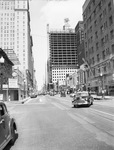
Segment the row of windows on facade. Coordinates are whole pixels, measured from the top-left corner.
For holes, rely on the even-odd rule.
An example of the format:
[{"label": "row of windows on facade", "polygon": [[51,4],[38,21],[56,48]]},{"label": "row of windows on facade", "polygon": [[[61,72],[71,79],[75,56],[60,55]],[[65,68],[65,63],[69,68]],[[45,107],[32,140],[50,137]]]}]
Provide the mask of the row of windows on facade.
[{"label": "row of windows on facade", "polygon": [[[2,33],[4,31],[2,30],[8,29],[9,30],[13,30],[11,29],[15,30],[14,29],[16,26],[15,27],[13,22],[10,22],[10,24],[5,22],[4,21],[4,25],[2,21],[0,27]],[[17,30],[19,30],[19,24],[17,24]],[[23,24],[23,30],[25,30],[25,24]],[[11,25],[11,23],[12,23],[12,24]]]},{"label": "row of windows on facade", "polygon": [[62,79],[60,78],[58,79],[51,79],[54,81],[59,81],[57,80],[61,81],[64,81],[66,79]]},{"label": "row of windows on facade", "polygon": [[4,2],[0,2],[0,9],[9,10],[14,10],[16,8],[21,8],[22,9],[26,7],[25,2],[26,1],[23,1],[23,5],[20,6],[19,3],[17,6],[13,5],[15,4],[10,2],[10,4]]},{"label": "row of windows on facade", "polygon": [[[98,51],[100,47],[102,47],[106,44],[110,42],[110,41],[114,39],[114,30],[111,30],[110,33],[110,38],[109,40],[109,35],[108,34],[104,36],[106,37],[102,37],[100,42],[96,42],[96,46],[95,44],[96,48],[96,51]],[[89,54],[93,54],[94,52],[94,47],[93,46],[87,50],[89,51],[87,52],[86,50],[86,57],[89,52]],[[87,42],[85,42],[85,48],[87,48]]]},{"label": "row of windows on facade", "polygon": [[3,29],[5,25],[8,26],[13,26],[15,23],[12,21],[13,22],[9,21],[10,22],[5,21],[1,21],[0,24],[2,27]]},{"label": "row of windows on facade", "polygon": [[[65,77],[66,73],[62,74],[64,73],[59,74],[61,73],[55,74],[57,73],[53,74],[55,73],[52,74],[53,77],[60,76],[60,75],[64,77]],[[71,75],[71,72],[67,72],[70,73]],[[72,71],[72,73],[73,73],[73,72]]]},{"label": "row of windows on facade", "polygon": [[51,39],[51,43],[73,43],[77,40],[74,38],[75,39],[70,38],[72,39],[63,39],[65,38],[58,39],[54,38],[56,39]]},{"label": "row of windows on facade", "polygon": [[[16,35],[14,34],[8,33],[10,34],[5,33],[7,34],[2,34],[0,33],[1,38],[1,42],[2,40],[3,42],[7,40],[10,41],[14,40],[14,38],[15,36],[18,42],[19,38],[19,34],[22,39],[23,36],[23,43],[25,43],[25,34],[24,32],[22,37],[22,34],[17,33]],[[10,38],[11,39],[8,38],[9,36]]]},{"label": "row of windows on facade", "polygon": [[[99,54],[97,54],[96,58],[97,56],[97,62],[101,61],[100,60],[100,59],[104,59],[102,60],[107,59],[105,58],[111,54],[114,54],[114,44],[112,44],[111,49],[111,53],[108,47],[107,49],[102,51],[101,55]],[[93,64],[94,66],[95,62],[95,57],[91,57],[93,58],[89,60],[90,65]],[[86,52],[86,58],[88,54]]]},{"label": "row of windows on facade", "polygon": [[[99,14],[101,15],[99,16],[101,20],[104,16],[105,18],[105,16],[107,13],[107,8],[109,13],[112,9],[113,4],[111,4],[111,0],[107,5],[107,6],[104,4],[108,1],[106,0],[101,0],[95,7],[95,2],[91,3],[89,3],[89,4],[83,15],[83,20],[85,21],[87,19],[87,24],[88,26],[96,16],[102,9],[103,11],[103,14]],[[103,10],[103,6],[105,6],[107,7]],[[87,18],[88,16],[89,16],[88,20]],[[86,23],[84,26],[86,27]],[[94,1],[96,0],[92,0]]]},{"label": "row of windows on facade", "polygon": [[69,60],[75,60],[77,58],[77,54],[70,52],[72,53],[66,53],[62,54],[64,53],[55,54],[51,55],[51,61],[53,62],[59,60],[61,61],[64,60],[62,61],[66,60],[64,61]]},{"label": "row of windows on facade", "polygon": [[[24,18],[17,16],[17,18],[14,18],[4,17],[0,18],[1,22],[3,21],[9,21],[10,24],[11,21],[15,21],[15,19],[17,19],[17,23],[19,19],[21,19],[25,20],[25,16],[22,17]],[[23,20],[23,22],[24,22],[24,21]],[[8,23],[9,22],[7,22],[7,23]]]},{"label": "row of windows on facade", "polygon": [[67,76],[63,75],[52,75],[52,78],[65,78]]},{"label": "row of windows on facade", "polygon": [[[108,30],[106,30],[106,28],[105,29],[103,25],[100,27],[100,34],[97,29],[97,31],[95,31],[95,33],[92,33],[92,36],[90,38],[88,38],[88,45],[95,41],[93,39],[97,40],[96,39],[99,39],[99,37],[101,37],[104,34],[109,31]],[[112,29],[110,30],[110,38],[112,39],[114,37],[114,30]],[[104,39],[104,42],[107,42],[109,40],[109,35],[107,33],[103,39]],[[87,39],[86,33],[85,33],[85,40]],[[85,42],[85,45],[87,46],[87,42]],[[94,34],[94,37],[93,34]],[[108,29],[108,27],[107,28]],[[94,38],[95,37],[95,38]],[[101,39],[102,40],[102,39]]]},{"label": "row of windows on facade", "polygon": [[[15,33],[14,35],[15,31],[13,30],[9,30],[11,31],[5,30],[3,33],[1,30],[1,35],[0,36],[3,37],[15,37]],[[24,36],[28,33],[18,32],[17,31],[17,36],[21,35],[19,36]],[[23,31],[24,31],[24,30],[23,29]]]},{"label": "row of windows on facade", "polygon": [[72,69],[68,69],[66,70],[53,70],[52,73],[60,72],[67,73],[68,72],[72,72],[77,71]]},{"label": "row of windows on facade", "polygon": [[13,19],[15,17],[15,13],[18,17],[20,13],[22,14],[23,12],[23,15],[25,15],[25,11],[21,12],[19,12],[17,10],[17,13],[16,12],[14,13],[9,12],[7,13],[1,13],[0,11],[0,17],[2,17],[2,18],[7,16],[8,17]]}]

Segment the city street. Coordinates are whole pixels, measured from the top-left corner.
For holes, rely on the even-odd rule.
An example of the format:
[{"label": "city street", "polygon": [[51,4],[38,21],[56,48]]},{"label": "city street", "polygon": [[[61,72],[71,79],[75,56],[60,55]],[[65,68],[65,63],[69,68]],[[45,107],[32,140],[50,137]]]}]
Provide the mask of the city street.
[{"label": "city street", "polygon": [[94,101],[94,104],[90,107],[85,107],[73,108],[71,102],[71,98],[67,97],[51,96],[47,95],[45,96],[39,96],[35,98],[29,100],[24,104],[18,103],[7,103],[8,109],[11,115],[15,117],[17,123],[18,131],[17,137],[15,143],[12,147],[9,145],[3,150],[113,150],[114,148],[114,101],[109,100],[105,101]]}]

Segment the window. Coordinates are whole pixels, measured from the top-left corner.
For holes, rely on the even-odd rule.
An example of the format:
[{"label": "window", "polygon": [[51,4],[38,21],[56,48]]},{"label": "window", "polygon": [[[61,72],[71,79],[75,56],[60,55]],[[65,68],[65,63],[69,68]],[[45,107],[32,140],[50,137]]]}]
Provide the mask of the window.
[{"label": "window", "polygon": [[112,40],[114,37],[114,30],[111,30],[110,33],[110,39]]},{"label": "window", "polygon": [[95,27],[97,26],[97,21],[96,19],[94,23]]},{"label": "window", "polygon": [[101,22],[103,18],[102,12],[99,17],[100,21]]},{"label": "window", "polygon": [[102,51],[102,58],[105,59],[105,51],[106,50]]},{"label": "window", "polygon": [[105,42],[106,44],[109,40],[108,34],[106,34],[105,37]]},{"label": "window", "polygon": [[106,8],[103,10],[103,16],[105,17],[107,13]]},{"label": "window", "polygon": [[106,55],[109,55],[110,53],[110,51],[108,47],[106,50]]},{"label": "window", "polygon": [[102,38],[101,41],[101,46],[104,46],[105,40],[104,42],[104,38]]},{"label": "window", "polygon": [[103,24],[100,28],[101,34],[103,33],[104,29]]},{"label": "window", "polygon": [[106,29],[108,27],[107,22],[107,20],[104,24],[104,29]]},{"label": "window", "polygon": [[99,54],[97,54],[97,62],[101,61],[100,60]]},{"label": "window", "polygon": [[113,23],[113,17],[111,15],[109,18],[109,25],[111,26]]},{"label": "window", "polygon": [[111,3],[112,2],[109,2],[108,7],[108,11],[110,12],[112,8]]},{"label": "window", "polygon": [[98,32],[96,30],[95,34],[96,40],[98,37]]},{"label": "window", "polygon": [[114,54],[114,44],[110,47],[112,47],[112,54]]},{"label": "window", "polygon": [[96,50],[100,49],[99,48],[99,43],[97,41],[96,46]]},{"label": "window", "polygon": [[93,66],[95,62],[94,60],[94,57],[92,57],[92,62]]},{"label": "window", "polygon": [[104,72],[108,71],[106,70],[106,66],[104,66]]}]

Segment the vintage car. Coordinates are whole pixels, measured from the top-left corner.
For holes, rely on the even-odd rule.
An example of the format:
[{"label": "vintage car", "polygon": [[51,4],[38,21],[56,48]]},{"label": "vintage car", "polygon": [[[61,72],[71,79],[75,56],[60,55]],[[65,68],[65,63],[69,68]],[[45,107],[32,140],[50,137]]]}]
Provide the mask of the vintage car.
[{"label": "vintage car", "polygon": [[74,107],[83,106],[89,106],[93,105],[94,98],[90,95],[91,94],[87,92],[89,91],[85,91],[83,92],[77,92],[77,93],[74,98],[73,97],[72,103]]},{"label": "vintage car", "polygon": [[5,104],[6,103],[4,103],[0,101],[0,150],[2,150],[8,143],[13,145],[15,141],[16,137],[17,126],[16,125],[15,119],[10,116],[7,110],[7,108]]},{"label": "vintage car", "polygon": [[36,98],[37,96],[37,94],[32,93],[30,96],[30,98]]}]

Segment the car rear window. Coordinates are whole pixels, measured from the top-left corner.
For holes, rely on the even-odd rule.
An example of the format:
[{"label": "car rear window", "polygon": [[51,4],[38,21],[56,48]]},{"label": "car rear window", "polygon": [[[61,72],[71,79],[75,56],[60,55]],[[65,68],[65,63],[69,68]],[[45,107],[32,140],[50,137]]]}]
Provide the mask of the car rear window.
[{"label": "car rear window", "polygon": [[0,116],[3,116],[5,114],[4,111],[3,107],[4,106],[0,105]]}]

